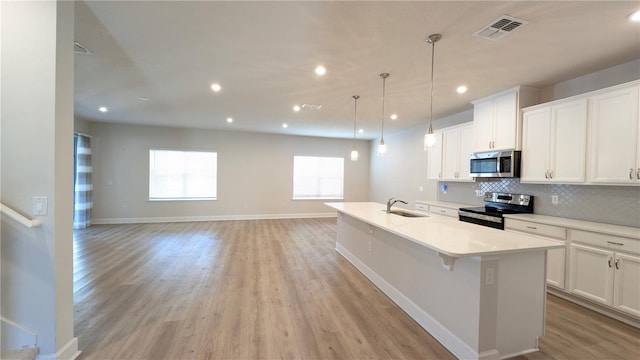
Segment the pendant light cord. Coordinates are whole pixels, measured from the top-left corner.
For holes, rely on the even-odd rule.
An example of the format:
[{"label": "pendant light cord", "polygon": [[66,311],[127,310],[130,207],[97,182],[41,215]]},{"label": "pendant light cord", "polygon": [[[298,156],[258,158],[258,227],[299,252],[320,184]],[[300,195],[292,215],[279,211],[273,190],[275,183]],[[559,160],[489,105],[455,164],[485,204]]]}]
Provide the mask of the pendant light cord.
[{"label": "pendant light cord", "polygon": [[383,142],[384,138],[384,124],[385,104],[385,90],[386,78],[390,75],[386,73],[380,74],[380,78],[381,77],[383,81],[382,92],[382,111],[381,132],[381,139]]},{"label": "pendant light cord", "polygon": [[435,50],[435,41],[432,42],[431,72],[431,76],[430,97],[430,117],[429,128],[428,133],[431,134],[433,133],[432,123],[433,115],[433,100],[434,78],[434,66],[435,66],[434,62],[435,56],[434,58]]},{"label": "pendant light cord", "polygon": [[358,94],[351,97],[354,99],[354,117],[353,136],[353,145],[355,149],[356,134],[356,130],[357,114],[357,101],[359,98]]}]

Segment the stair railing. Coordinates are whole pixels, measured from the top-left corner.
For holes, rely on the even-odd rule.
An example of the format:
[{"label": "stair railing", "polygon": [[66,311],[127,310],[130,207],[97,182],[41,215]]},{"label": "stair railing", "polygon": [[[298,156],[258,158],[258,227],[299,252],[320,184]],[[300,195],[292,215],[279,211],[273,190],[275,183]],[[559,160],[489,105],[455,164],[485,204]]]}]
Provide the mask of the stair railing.
[{"label": "stair railing", "polygon": [[41,226],[41,221],[37,219],[30,219],[28,218],[4,204],[0,203],[0,213],[4,214],[23,225],[28,228],[32,228]]}]

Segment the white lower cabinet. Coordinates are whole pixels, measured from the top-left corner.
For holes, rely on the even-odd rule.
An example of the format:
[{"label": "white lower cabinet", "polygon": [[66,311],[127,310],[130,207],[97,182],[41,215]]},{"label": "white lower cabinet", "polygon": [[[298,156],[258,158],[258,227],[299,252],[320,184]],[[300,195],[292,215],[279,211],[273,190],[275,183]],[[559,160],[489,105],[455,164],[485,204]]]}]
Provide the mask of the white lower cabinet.
[{"label": "white lower cabinet", "polygon": [[636,240],[574,230],[571,235],[572,241],[570,249],[570,271],[569,292],[636,317],[640,317],[640,257],[638,253],[640,242]]},{"label": "white lower cabinet", "polygon": [[558,249],[552,249],[547,251],[547,284],[554,286],[561,289],[565,289],[565,266],[566,248],[560,248]]}]

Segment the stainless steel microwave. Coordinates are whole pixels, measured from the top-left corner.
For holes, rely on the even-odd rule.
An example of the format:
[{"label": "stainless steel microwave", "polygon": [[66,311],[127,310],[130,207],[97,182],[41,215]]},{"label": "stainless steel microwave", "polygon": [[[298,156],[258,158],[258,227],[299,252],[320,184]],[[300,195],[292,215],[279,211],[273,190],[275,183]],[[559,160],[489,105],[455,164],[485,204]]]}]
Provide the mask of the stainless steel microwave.
[{"label": "stainless steel microwave", "polygon": [[521,152],[514,150],[508,150],[504,151],[498,151],[475,153],[470,156],[470,175],[473,177],[498,178],[516,178],[520,177],[520,164]]}]

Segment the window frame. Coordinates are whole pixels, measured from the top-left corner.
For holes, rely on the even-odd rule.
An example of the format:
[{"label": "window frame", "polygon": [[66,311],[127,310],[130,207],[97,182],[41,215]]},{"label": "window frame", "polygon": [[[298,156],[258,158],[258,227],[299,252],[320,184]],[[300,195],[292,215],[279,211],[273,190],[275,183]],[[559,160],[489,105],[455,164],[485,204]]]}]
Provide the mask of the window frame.
[{"label": "window frame", "polygon": [[[344,157],[336,156],[324,156],[302,155],[293,155],[292,164],[292,200],[297,201],[322,200],[344,200],[345,186],[345,164]],[[339,159],[341,162],[341,196],[323,196],[322,194],[318,194],[315,196],[296,196],[296,158],[308,158],[331,159]]]},{"label": "window frame", "polygon": [[[152,202],[177,201],[214,201],[218,199],[218,165],[219,161],[218,152],[213,150],[182,149],[168,148],[150,148],[149,151],[148,176],[147,201]],[[215,154],[215,177],[215,189],[214,187],[215,196],[181,197],[151,197],[152,179],[152,152],[157,152],[169,152],[192,153],[200,153]],[[183,172],[183,182],[186,174]]]}]

